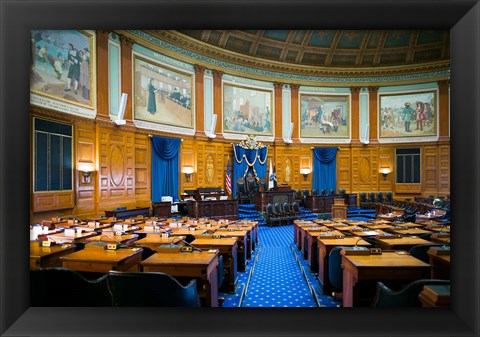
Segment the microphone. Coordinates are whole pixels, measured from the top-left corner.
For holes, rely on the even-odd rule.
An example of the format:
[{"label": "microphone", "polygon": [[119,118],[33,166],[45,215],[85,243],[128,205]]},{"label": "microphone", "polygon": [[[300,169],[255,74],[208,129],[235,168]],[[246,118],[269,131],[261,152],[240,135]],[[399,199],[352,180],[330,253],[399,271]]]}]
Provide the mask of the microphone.
[{"label": "microphone", "polygon": [[203,250],[197,247],[192,245],[188,242],[183,239],[180,238],[180,240],[175,242],[175,243],[182,242],[193,249],[193,250],[197,250],[198,251],[203,252]]},{"label": "microphone", "polygon": [[353,249],[359,249],[357,248],[358,246],[358,242],[364,239],[361,238],[361,237],[356,240],[358,241],[356,241],[354,246]]}]

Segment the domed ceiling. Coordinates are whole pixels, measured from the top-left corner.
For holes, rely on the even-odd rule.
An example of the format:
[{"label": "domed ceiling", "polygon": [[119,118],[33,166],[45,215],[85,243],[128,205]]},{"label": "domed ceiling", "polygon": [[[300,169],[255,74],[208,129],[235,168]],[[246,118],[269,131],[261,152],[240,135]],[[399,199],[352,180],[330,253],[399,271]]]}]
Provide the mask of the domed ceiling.
[{"label": "domed ceiling", "polygon": [[251,57],[296,65],[326,67],[380,67],[406,65],[415,65],[449,60],[450,56],[449,47],[449,30],[443,30],[300,30],[181,30],[180,33],[193,39],[218,48]]}]

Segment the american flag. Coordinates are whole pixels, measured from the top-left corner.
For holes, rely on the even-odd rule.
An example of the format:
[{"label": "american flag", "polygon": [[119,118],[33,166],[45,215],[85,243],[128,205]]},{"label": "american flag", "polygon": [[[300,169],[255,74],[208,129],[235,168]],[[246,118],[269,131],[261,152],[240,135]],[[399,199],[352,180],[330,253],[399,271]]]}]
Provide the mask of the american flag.
[{"label": "american flag", "polygon": [[227,192],[230,194],[232,193],[231,185],[230,168],[230,161],[228,161],[227,166],[225,182]]}]

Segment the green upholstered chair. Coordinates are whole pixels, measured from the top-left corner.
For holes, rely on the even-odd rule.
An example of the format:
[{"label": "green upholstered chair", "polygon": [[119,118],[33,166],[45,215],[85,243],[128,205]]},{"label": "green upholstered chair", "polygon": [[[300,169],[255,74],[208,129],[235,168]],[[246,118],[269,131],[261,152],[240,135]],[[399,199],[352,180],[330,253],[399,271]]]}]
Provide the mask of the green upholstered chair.
[{"label": "green upholstered chair", "polygon": [[200,302],[197,291],[196,280],[191,280],[185,287],[176,279],[168,274],[157,272],[133,272],[109,271],[108,284],[112,294],[113,302],[113,306],[122,307],[200,307]]},{"label": "green upholstered chair", "polygon": [[422,304],[418,297],[419,294],[425,285],[450,285],[450,280],[428,279],[422,279],[411,282],[399,291],[395,291],[391,289],[382,282],[377,282],[376,294],[371,305],[376,308],[412,307],[421,307]]}]

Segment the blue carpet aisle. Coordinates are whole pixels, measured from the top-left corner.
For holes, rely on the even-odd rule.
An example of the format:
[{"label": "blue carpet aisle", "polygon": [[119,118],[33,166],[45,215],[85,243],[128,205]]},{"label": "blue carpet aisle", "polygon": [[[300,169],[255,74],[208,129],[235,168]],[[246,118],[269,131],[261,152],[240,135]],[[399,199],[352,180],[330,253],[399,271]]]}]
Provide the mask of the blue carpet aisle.
[{"label": "blue carpet aisle", "polygon": [[242,307],[317,307],[317,303],[312,295],[298,264],[290,248],[290,243],[293,238],[293,226],[268,227],[262,226],[259,229],[259,240],[261,244],[258,253],[258,258],[253,267],[254,269],[241,304]]}]

